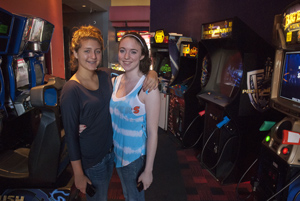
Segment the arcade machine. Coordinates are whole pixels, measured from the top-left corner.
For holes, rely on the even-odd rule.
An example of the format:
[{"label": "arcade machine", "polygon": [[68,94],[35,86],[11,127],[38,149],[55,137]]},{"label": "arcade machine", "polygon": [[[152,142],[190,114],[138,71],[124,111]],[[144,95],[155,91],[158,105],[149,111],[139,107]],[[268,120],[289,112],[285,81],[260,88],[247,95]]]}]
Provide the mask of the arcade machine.
[{"label": "arcade machine", "polygon": [[[4,79],[3,74],[1,69],[2,58],[1,56],[6,54],[8,49],[9,44],[13,26],[14,19],[13,14],[5,10],[0,8],[0,91],[0,136],[2,131],[3,125],[3,119],[7,117],[7,115],[5,105],[5,90]],[[3,142],[0,142],[0,150],[1,150],[3,146]]]},{"label": "arcade machine", "polygon": [[39,200],[50,201],[59,200],[63,201],[68,200],[74,200],[70,198],[75,194],[75,189],[72,188],[73,184],[72,173],[71,169],[67,168],[69,161],[65,146],[62,146],[61,133],[61,126],[59,123],[59,102],[60,92],[66,80],[57,77],[49,78],[48,83],[31,88],[30,92],[31,102],[32,106],[41,110],[41,119],[37,133],[30,147],[21,147],[14,149],[5,150],[0,153],[0,196],[1,200]]},{"label": "arcade machine", "polygon": [[28,101],[30,87],[31,88],[35,86],[44,84],[44,70],[43,63],[40,59],[44,53],[48,52],[54,28],[54,25],[40,18],[29,16],[14,14],[14,24],[10,43],[7,56],[5,58],[6,67],[2,67],[5,72],[5,77],[9,84],[7,87],[7,97],[8,107],[11,111],[11,115],[19,116],[28,111],[31,107]]},{"label": "arcade machine", "polygon": [[274,24],[275,36],[277,44],[277,48],[275,56],[275,65],[272,79],[271,92],[271,97],[270,106],[286,116],[274,126],[264,140],[262,140],[261,153],[258,159],[259,163],[257,178],[253,183],[255,199],[259,201],[271,200],[282,201],[293,201],[300,200],[300,110],[300,48],[299,31],[300,19],[299,15],[300,11],[300,2],[296,1],[288,6],[281,15],[275,16]]},{"label": "arcade machine", "polygon": [[159,122],[159,127],[166,131],[168,130],[168,121],[169,99],[169,87],[176,77],[178,73],[179,67],[179,55],[180,45],[181,41],[193,41],[188,37],[182,37],[182,34],[172,33],[167,33],[163,30],[156,30],[154,37],[151,38],[151,52],[153,64],[153,69],[157,71],[160,81],[159,86],[161,94],[161,106]]},{"label": "arcade machine", "polygon": [[[211,70],[209,79],[206,85],[197,96],[200,104],[205,104],[205,119],[203,135],[203,147],[199,157],[202,166],[208,170],[221,184],[232,183],[237,183],[242,176],[251,164],[257,157],[260,143],[266,133],[259,131],[260,126],[264,123],[265,117],[269,110],[268,104],[272,69],[272,58],[274,55],[274,49],[238,18],[234,18],[206,24],[202,24],[202,36],[201,41],[207,49],[211,60]],[[245,176],[244,181],[249,180]]]},{"label": "arcade machine", "polygon": [[160,104],[161,102],[160,109],[161,107],[159,118],[159,127],[165,131],[167,130],[167,121],[168,121],[167,117],[169,98],[168,91],[167,91],[172,74],[169,54],[169,50],[168,45],[169,35],[162,30],[157,30],[155,33],[154,37],[150,37],[151,49],[151,53],[153,70],[155,70],[158,74],[159,79],[160,99]]},{"label": "arcade machine", "polygon": [[[13,14],[14,20],[11,36],[10,45],[9,43],[7,54],[3,56],[2,68],[5,82],[5,106],[7,113],[7,117],[3,122],[3,129],[0,136],[1,142],[5,142],[5,147],[2,149],[14,149],[21,146],[30,146],[37,130],[40,119],[40,110],[33,107],[30,102],[30,89],[35,86],[43,84],[44,76],[42,63],[38,59],[41,54],[46,53],[49,49],[54,26],[50,23],[40,18],[29,16]],[[17,127],[13,125],[18,125]]]},{"label": "arcade machine", "polygon": [[[41,20],[35,21],[35,18],[31,18],[15,15],[1,9],[0,10],[1,21],[0,26],[1,54],[8,52],[4,57],[5,64],[0,67],[10,73],[5,81],[15,93],[7,91],[6,96],[6,100],[10,100],[11,108],[16,107],[19,96],[26,94],[22,113],[14,112],[7,113],[7,117],[4,120],[0,135],[1,148],[0,153],[0,200],[43,200],[47,201],[60,200],[72,200],[73,190],[72,172],[68,168],[69,162],[68,155],[61,131],[59,101],[60,92],[66,80],[57,77],[49,79],[48,83],[42,85],[38,81],[31,77],[27,83],[32,83],[22,88],[18,84],[16,68],[22,68],[26,62],[22,61],[29,57],[30,55],[48,50],[51,36],[53,29],[53,25],[49,26]],[[38,122],[32,122],[31,111],[37,111],[39,121]],[[30,133],[32,139],[25,142],[24,137],[25,133]],[[34,123],[39,128],[33,133],[32,125]],[[19,65],[18,60],[21,60],[22,65]],[[11,35],[10,45],[8,42]],[[32,67],[38,63],[36,61]],[[33,61],[28,60],[29,63]],[[31,106],[27,108],[24,106]]]},{"label": "arcade machine", "polygon": [[198,113],[204,110],[204,106],[200,107],[196,95],[200,92],[201,88],[202,62],[207,52],[205,48],[201,43],[184,41],[179,44],[180,50],[179,62],[178,67],[178,71],[173,81],[170,85],[170,96],[168,120],[168,129],[172,134],[178,138],[184,147],[191,147],[195,146],[199,143],[202,136],[204,117],[203,119],[203,114]]}]

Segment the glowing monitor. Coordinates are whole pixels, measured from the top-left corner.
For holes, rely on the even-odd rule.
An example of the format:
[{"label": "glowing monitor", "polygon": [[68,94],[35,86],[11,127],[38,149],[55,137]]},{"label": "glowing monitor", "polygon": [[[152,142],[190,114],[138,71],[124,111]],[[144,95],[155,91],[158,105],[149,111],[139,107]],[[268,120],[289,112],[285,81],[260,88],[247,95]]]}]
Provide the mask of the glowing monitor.
[{"label": "glowing monitor", "polygon": [[298,103],[300,103],[300,52],[287,52],[285,56],[285,60],[284,62],[281,83],[280,93],[280,97]]},{"label": "glowing monitor", "polygon": [[284,61],[282,62],[276,62],[276,66],[274,69],[271,92],[271,106],[279,111],[284,113],[290,116],[296,117],[296,118],[300,119],[300,51],[286,52],[281,51],[277,51],[276,60],[279,61]]}]

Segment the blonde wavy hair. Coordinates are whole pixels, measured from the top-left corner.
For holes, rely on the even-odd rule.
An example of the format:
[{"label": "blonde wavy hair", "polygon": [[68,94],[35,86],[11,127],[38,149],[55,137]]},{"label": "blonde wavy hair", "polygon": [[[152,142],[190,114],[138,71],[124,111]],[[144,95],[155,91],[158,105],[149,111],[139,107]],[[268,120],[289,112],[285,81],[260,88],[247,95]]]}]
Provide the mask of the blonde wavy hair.
[{"label": "blonde wavy hair", "polygon": [[70,49],[70,69],[73,71],[77,71],[78,67],[78,60],[79,59],[75,58],[73,51],[78,52],[78,50],[81,46],[81,42],[82,40],[93,39],[99,42],[101,47],[101,51],[103,51],[104,47],[104,44],[102,34],[100,30],[93,26],[90,25],[86,26],[82,26],[74,32],[71,42]]}]

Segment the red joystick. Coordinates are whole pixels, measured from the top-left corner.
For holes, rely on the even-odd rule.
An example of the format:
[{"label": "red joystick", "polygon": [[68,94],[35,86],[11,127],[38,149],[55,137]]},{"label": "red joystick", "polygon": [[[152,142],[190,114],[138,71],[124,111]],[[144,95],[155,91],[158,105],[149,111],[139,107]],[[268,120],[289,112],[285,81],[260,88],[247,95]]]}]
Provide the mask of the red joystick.
[{"label": "red joystick", "polygon": [[205,110],[201,111],[200,110],[199,115],[202,116],[205,114]]}]

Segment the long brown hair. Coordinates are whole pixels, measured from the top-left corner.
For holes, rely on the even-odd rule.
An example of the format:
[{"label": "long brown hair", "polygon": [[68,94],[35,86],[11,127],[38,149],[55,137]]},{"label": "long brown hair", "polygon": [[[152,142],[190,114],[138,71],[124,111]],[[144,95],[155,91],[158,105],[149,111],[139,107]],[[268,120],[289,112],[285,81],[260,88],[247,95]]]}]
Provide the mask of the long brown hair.
[{"label": "long brown hair", "polygon": [[146,43],[143,37],[139,34],[135,32],[126,32],[122,37],[119,43],[119,45],[123,38],[129,37],[135,39],[141,46],[142,51],[141,53],[144,57],[140,62],[139,69],[142,73],[147,74],[149,72],[151,63],[151,59],[150,57],[148,48]]}]

